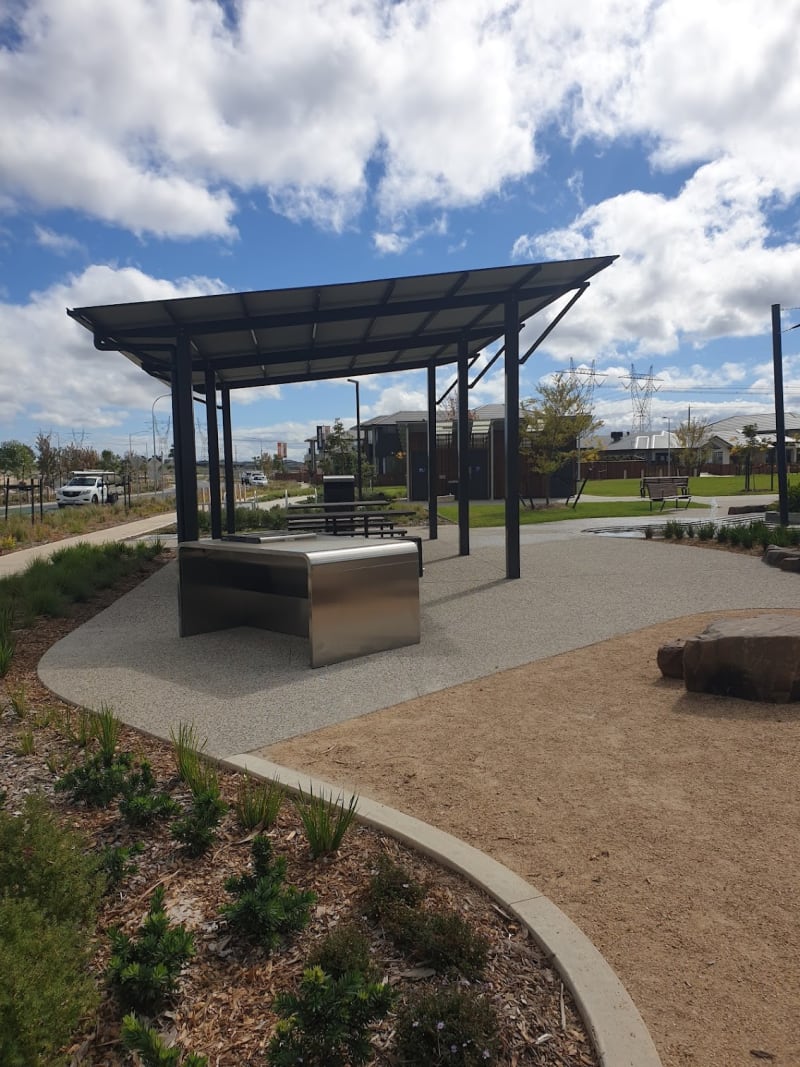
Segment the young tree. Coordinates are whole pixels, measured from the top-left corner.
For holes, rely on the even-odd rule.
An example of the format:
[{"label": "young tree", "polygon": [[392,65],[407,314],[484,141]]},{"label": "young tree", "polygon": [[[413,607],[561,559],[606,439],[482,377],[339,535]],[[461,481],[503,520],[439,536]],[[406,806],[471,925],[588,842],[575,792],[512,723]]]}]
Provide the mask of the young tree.
[{"label": "young tree", "polygon": [[22,478],[31,475],[36,467],[36,457],[33,450],[28,445],[16,440],[7,440],[0,443],[0,471],[18,478]]},{"label": "young tree", "polygon": [[674,432],[678,442],[680,461],[690,476],[697,476],[701,471],[711,452],[711,444],[708,438],[709,424],[700,420],[689,417],[686,422],[679,425]]},{"label": "young tree", "polygon": [[732,454],[744,461],[744,491],[755,490],[755,480],[752,471],[753,458],[763,449],[758,437],[758,428],[756,424],[748,424],[742,427],[741,432],[746,442],[732,450]]},{"label": "young tree", "polygon": [[589,383],[565,372],[557,372],[551,380],[539,382],[538,396],[522,402],[523,414],[520,427],[521,454],[531,471],[544,475],[546,483],[546,502],[550,502],[549,477],[578,455],[578,439],[590,437],[603,423],[596,419],[591,408],[591,388]]},{"label": "young tree", "polygon": [[355,444],[352,434],[346,431],[340,418],[336,418],[333,427],[326,437],[325,444],[325,451],[319,459],[324,473],[335,475],[355,474],[357,467],[357,458]]},{"label": "young tree", "polygon": [[54,487],[59,469],[59,456],[58,449],[52,445],[52,434],[40,431],[37,435],[36,442],[37,464],[39,471],[47,485]]}]

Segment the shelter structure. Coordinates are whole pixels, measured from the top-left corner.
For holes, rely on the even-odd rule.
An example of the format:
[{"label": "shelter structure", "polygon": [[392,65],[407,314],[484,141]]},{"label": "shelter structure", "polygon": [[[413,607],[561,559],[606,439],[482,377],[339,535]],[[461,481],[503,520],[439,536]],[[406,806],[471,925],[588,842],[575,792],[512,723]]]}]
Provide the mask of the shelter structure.
[{"label": "shelter structure", "polygon": [[[194,541],[198,537],[196,460],[193,399],[206,401],[212,538],[222,537],[223,518],[220,486],[212,471],[220,467],[217,397],[222,415],[226,532],[235,533],[231,393],[235,389],[425,369],[428,383],[429,537],[437,537],[436,490],[436,370],[453,365],[458,388],[459,482],[468,485],[468,392],[502,354],[505,378],[506,538],[506,577],[519,578],[519,368],[589,287],[590,280],[617,257],[609,256],[298,288],[225,294],[68,309],[66,313],[92,333],[96,349],[120,352],[172,389],[178,541]],[[536,339],[521,353],[520,332],[528,321],[554,304],[559,307]],[[459,493],[459,551],[469,555],[469,493]],[[491,356],[470,382],[470,373],[482,351]]]}]

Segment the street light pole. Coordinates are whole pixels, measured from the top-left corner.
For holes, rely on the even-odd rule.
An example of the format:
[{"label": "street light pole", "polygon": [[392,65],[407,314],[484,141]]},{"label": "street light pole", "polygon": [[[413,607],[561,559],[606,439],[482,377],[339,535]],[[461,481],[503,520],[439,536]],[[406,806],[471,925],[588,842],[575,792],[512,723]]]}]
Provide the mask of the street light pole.
[{"label": "street light pole", "polygon": [[362,487],[362,466],[361,443],[360,404],[360,394],[359,389],[360,383],[356,380],[348,378],[348,382],[355,385],[356,393],[356,418],[357,440],[357,476],[358,498],[360,502],[363,498]]},{"label": "street light pole", "polygon": [[171,396],[171,393],[165,393],[156,397],[152,404],[151,409],[152,430],[153,442],[153,462],[154,484],[154,491],[157,491],[156,478],[156,432],[156,428],[154,411],[157,401],[166,397]]}]

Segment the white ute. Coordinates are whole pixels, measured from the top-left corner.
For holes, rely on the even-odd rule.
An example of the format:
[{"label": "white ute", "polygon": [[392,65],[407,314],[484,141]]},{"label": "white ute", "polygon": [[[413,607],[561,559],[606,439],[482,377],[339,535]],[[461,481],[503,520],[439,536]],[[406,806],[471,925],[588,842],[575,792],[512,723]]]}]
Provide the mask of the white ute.
[{"label": "white ute", "polygon": [[71,479],[56,491],[56,498],[59,508],[71,505],[113,503],[118,499],[118,494],[112,491],[117,479],[116,474],[111,471],[85,470],[71,472]]}]

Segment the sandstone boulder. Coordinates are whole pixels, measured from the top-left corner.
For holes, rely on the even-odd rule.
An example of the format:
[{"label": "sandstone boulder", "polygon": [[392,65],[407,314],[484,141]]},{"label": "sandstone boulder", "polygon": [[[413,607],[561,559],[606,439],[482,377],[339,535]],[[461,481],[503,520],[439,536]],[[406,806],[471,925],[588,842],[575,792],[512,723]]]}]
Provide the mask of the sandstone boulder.
[{"label": "sandstone boulder", "polygon": [[683,652],[686,640],[681,638],[667,642],[659,647],[657,654],[657,663],[663,677],[683,679]]},{"label": "sandstone boulder", "polygon": [[800,551],[795,548],[787,548],[770,544],[767,547],[762,558],[768,564],[774,566],[781,567],[785,560],[800,559]]},{"label": "sandstone boulder", "polygon": [[711,624],[699,635],[686,639],[683,651],[683,675],[687,691],[713,693],[753,700],[778,703],[800,700],[800,617],[772,614],[752,618],[722,619]]}]

